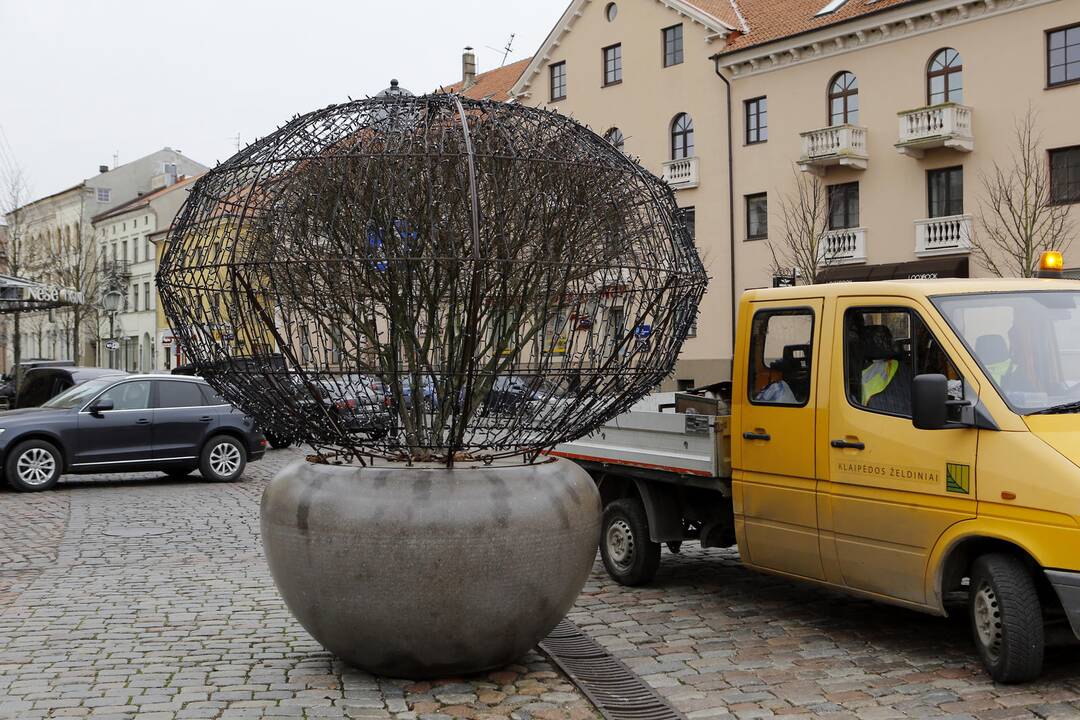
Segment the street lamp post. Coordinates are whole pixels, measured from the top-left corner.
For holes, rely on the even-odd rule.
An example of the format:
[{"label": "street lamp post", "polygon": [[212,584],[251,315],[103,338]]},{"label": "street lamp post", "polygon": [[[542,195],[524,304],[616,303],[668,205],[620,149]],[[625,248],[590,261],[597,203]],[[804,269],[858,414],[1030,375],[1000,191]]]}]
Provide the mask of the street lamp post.
[{"label": "street lamp post", "polygon": [[123,298],[122,294],[116,290],[110,290],[104,294],[102,300],[104,310],[108,313],[110,325],[109,328],[109,338],[107,342],[107,346],[109,351],[109,367],[113,368],[115,364],[114,348],[112,346],[115,342],[114,334],[115,326],[115,318]]}]

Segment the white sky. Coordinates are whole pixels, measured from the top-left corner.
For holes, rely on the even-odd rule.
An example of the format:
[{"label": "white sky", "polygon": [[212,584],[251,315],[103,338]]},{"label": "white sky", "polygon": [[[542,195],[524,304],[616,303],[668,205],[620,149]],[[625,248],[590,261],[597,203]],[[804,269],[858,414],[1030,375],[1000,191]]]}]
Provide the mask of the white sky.
[{"label": "white sky", "polygon": [[108,0],[0,0],[0,164],[11,154],[26,173],[32,198],[48,195],[96,174],[99,164],[112,165],[115,152],[121,164],[168,145],[209,166],[235,153],[237,132],[243,145],[274,130],[295,114],[381,91],[394,78],[417,94],[460,80],[462,47],[475,47],[481,72],[500,65],[503,45],[516,33],[508,63],[533,54],[565,8],[566,0]]}]

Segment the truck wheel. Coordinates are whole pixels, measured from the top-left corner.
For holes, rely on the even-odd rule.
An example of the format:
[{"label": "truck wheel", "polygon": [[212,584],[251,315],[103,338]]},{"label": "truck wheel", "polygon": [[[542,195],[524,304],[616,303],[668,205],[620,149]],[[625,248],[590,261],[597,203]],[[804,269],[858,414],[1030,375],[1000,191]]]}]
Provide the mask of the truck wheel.
[{"label": "truck wheel", "polygon": [[16,446],[8,455],[5,468],[5,475],[8,482],[15,490],[23,492],[33,492],[51,489],[56,486],[63,469],[63,459],[59,450],[52,444],[46,441],[34,439],[23,442]]},{"label": "truck wheel", "polygon": [[660,560],[660,545],[650,540],[646,514],[641,502],[635,499],[623,499],[612,502],[605,508],[603,516],[603,529],[600,549],[604,565],[609,575],[621,585],[634,586],[646,584],[652,580],[658,568]]},{"label": "truck wheel", "polygon": [[1044,654],[1044,630],[1042,610],[1037,590],[1029,571],[1022,561],[1013,556],[1005,554],[988,554],[977,558],[972,569],[969,597],[969,613],[973,634],[979,654],[987,670],[995,681],[1005,683],[1018,683],[1033,680],[1041,673]]}]

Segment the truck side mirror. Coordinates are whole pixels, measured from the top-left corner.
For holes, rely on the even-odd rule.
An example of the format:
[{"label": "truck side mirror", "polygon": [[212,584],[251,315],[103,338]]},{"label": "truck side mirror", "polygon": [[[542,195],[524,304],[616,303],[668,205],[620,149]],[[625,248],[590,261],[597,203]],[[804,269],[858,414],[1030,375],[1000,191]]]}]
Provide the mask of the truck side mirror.
[{"label": "truck side mirror", "polygon": [[914,377],[912,388],[912,423],[916,429],[935,430],[944,428],[948,421],[948,380],[943,374],[921,374]]}]

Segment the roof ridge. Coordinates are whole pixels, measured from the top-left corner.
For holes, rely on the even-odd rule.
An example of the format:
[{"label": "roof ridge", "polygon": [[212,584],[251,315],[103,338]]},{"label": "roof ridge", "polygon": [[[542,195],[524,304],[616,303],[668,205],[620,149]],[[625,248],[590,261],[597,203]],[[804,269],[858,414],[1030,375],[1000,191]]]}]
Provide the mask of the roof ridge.
[{"label": "roof ridge", "polygon": [[741,26],[741,31],[745,34],[750,34],[751,29],[743,14],[738,6],[738,0],[729,0],[732,9],[738,19]]}]

